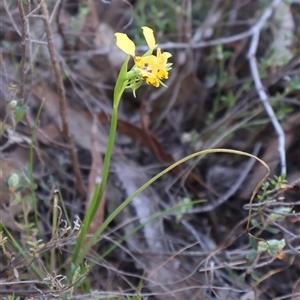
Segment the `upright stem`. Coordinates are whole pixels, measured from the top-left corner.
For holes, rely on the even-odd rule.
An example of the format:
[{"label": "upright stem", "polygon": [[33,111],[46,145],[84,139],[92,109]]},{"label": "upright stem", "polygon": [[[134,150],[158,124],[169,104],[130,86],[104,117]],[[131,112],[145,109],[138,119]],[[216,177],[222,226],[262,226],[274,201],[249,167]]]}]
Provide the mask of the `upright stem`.
[{"label": "upright stem", "polygon": [[[119,98],[114,103],[111,120],[110,129],[107,147],[104,160],[102,174],[102,179],[99,188],[99,183],[96,187],[92,200],[88,209],[84,220],[82,229],[74,250],[73,255],[73,259],[72,259],[76,266],[78,266],[80,262],[78,259],[80,251],[82,255],[82,249],[81,247],[88,231],[90,225],[94,218],[102,199],[105,189],[109,172],[109,168],[114,144],[117,126],[118,114],[118,108]],[[124,89],[119,95],[120,99]]]},{"label": "upright stem", "polygon": [[[103,165],[101,184],[97,184],[92,198],[84,219],[82,228],[76,244],[75,248],[73,252],[72,260],[77,267],[80,262],[79,257],[84,257],[87,253],[92,245],[91,241],[88,242],[89,247],[84,247],[82,250],[82,246],[91,223],[95,216],[100,205],[106,185],[109,172],[109,168],[114,144],[117,126],[118,116],[118,109],[119,103],[128,82],[127,75],[127,71],[129,56],[124,62],[120,71],[114,90],[113,108],[109,135],[108,142]],[[95,238],[95,235],[91,238],[91,239]]]}]

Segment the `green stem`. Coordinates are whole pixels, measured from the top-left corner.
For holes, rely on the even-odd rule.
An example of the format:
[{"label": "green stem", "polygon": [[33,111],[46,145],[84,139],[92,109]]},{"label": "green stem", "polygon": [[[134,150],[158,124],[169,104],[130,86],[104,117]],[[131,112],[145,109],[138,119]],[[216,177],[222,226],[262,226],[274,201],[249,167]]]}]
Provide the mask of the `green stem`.
[{"label": "green stem", "polygon": [[103,167],[101,184],[96,184],[95,190],[89,207],[83,222],[83,225],[74,250],[72,258],[72,263],[77,262],[75,263],[76,269],[82,260],[78,260],[78,256],[82,258],[86,255],[90,248],[85,247],[85,252],[82,252],[82,246],[85,239],[91,223],[93,220],[100,205],[106,186],[108,176],[109,172],[109,168],[113,149],[117,126],[118,116],[118,109],[119,103],[124,91],[128,81],[127,78],[127,69],[129,57],[128,57],[123,64],[118,77],[115,87],[114,92],[113,107],[110,130],[109,135],[108,141],[107,148],[105,155]]},{"label": "green stem", "polygon": [[[72,260],[74,263],[77,258],[82,245],[88,231],[90,225],[94,218],[102,199],[104,191],[106,186],[111,158],[112,153],[114,144],[115,137],[117,125],[118,115],[118,106],[114,105],[112,113],[112,116],[110,130],[107,147],[104,160],[102,176],[102,180],[100,186],[97,183],[94,193],[90,206],[83,222],[83,226],[74,251]],[[78,265],[76,263],[76,268]]]}]

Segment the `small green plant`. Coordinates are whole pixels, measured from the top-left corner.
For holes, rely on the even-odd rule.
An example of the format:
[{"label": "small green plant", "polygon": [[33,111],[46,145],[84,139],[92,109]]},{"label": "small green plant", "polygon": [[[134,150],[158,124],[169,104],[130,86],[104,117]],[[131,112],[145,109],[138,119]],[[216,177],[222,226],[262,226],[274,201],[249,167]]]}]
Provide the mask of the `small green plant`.
[{"label": "small green plant", "polygon": [[260,255],[264,253],[267,253],[272,257],[276,258],[281,259],[285,257],[284,253],[282,251],[286,244],[286,243],[285,239],[281,239],[279,240],[275,239],[263,240],[257,242],[257,240],[252,238],[250,238],[251,242],[250,242],[253,249],[253,251],[249,252],[246,257],[250,261],[255,259]]},{"label": "small green plant", "polygon": [[276,192],[282,189],[287,182],[285,178],[286,178],[286,175],[284,174],[280,176],[278,176],[274,175],[274,179],[271,180],[263,183],[262,186],[262,192],[261,194],[257,196],[259,201],[261,202],[270,200],[272,198],[271,195],[272,195]]},{"label": "small green plant", "polygon": [[232,93],[227,95],[222,95],[222,89],[226,83],[230,82],[233,78],[230,77],[225,67],[226,62],[233,54],[229,51],[224,51],[223,47],[224,46],[220,44],[215,47],[215,51],[209,56],[208,61],[216,61],[218,66],[218,73],[215,79],[216,89],[216,94],[215,98],[213,102],[213,107],[206,120],[206,122],[209,126],[215,119],[217,113],[225,108],[226,109],[230,109],[233,105],[237,99],[237,95],[234,96]]},{"label": "small green plant", "polygon": [[[264,208],[271,208],[279,191],[285,190],[287,186],[287,182],[285,178],[285,174],[279,176],[274,175],[274,179],[272,179],[263,183],[261,189],[261,194],[257,196],[259,201],[257,206],[258,218],[251,218],[251,225],[255,228],[261,233],[264,231],[267,231],[272,234],[278,234],[281,230],[271,224],[276,222],[284,220],[287,215],[291,212],[291,207],[283,206],[285,205],[275,207],[274,209],[266,212],[264,212]],[[286,245],[285,239],[271,239],[265,240],[249,235],[250,243],[252,250],[246,256],[248,260],[253,260],[263,253],[267,253],[271,256],[280,259],[284,257],[282,250]]]},{"label": "small green plant", "polygon": [[[29,168],[25,168],[24,172],[17,171],[13,171],[9,178],[8,177],[7,183],[8,189],[11,197],[10,206],[22,205],[22,215],[19,219],[24,221],[24,223],[16,222],[17,225],[21,230],[26,232],[26,236],[30,238],[31,232],[35,227],[35,224],[29,220],[29,215],[31,211],[33,200],[30,194],[22,194],[31,188],[31,183],[29,177]],[[37,188],[35,184],[34,189]]]},{"label": "small green plant", "polygon": [[[11,100],[7,105],[6,110],[6,114],[5,118],[3,122],[0,122],[0,136],[2,136],[5,130],[12,129],[14,129],[19,122],[21,121],[25,113],[27,112],[28,108],[24,103],[23,99],[20,99],[16,100]],[[5,121],[7,117],[11,117],[12,123],[12,125],[8,125]]]},{"label": "small green plant", "polygon": [[23,118],[24,114],[28,111],[28,107],[25,105],[23,99],[19,99],[17,100],[12,100],[8,103],[7,108],[8,113],[12,115],[14,123],[14,128],[16,125],[16,124],[20,122]]}]

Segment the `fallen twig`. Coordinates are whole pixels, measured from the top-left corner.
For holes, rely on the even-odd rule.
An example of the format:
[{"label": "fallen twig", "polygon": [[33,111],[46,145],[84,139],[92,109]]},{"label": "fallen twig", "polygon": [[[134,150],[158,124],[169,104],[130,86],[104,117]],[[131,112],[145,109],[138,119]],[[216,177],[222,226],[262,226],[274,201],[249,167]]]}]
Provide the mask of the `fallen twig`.
[{"label": "fallen twig", "polygon": [[263,86],[258,69],[255,55],[257,50],[260,34],[262,29],[266,22],[271,16],[274,9],[282,0],[273,0],[271,4],[267,8],[260,18],[258,22],[252,27],[252,38],[248,52],[247,56],[249,63],[256,90],[258,94],[259,98],[263,105],[275,129],[278,136],[278,151],[280,156],[281,164],[281,174],[286,174],[286,166],[285,143],[285,135],[283,130],[268,100],[268,96]]}]

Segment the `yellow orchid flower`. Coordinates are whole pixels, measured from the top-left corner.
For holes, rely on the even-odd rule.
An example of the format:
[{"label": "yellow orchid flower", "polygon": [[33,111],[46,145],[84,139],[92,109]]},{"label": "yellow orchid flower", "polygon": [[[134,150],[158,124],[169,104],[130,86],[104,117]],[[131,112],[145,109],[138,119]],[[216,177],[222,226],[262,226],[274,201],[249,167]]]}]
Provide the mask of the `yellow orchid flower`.
[{"label": "yellow orchid flower", "polygon": [[[138,56],[137,57],[135,52],[136,48],[134,43],[126,34],[122,33],[115,33],[116,39],[116,44],[121,50],[127,54],[132,56],[134,59],[136,67],[138,68],[141,75],[145,80],[147,84],[151,84],[157,87],[159,86],[159,82],[155,77],[158,69],[157,64],[157,60],[155,60],[153,55],[149,55],[144,57]],[[144,36],[148,46],[150,50],[149,54],[151,54],[153,50],[156,46],[153,31],[150,27],[142,27]],[[151,59],[148,58],[151,57]]]},{"label": "yellow orchid flower", "polygon": [[159,47],[156,56],[152,54],[157,45],[155,39],[152,29],[148,27],[144,26],[142,28],[145,39],[149,49],[143,56],[136,56],[136,47],[134,43],[126,34],[122,33],[115,33],[116,39],[116,45],[124,52],[129,55],[133,57],[135,64],[131,71],[128,72],[128,81],[127,88],[132,88],[135,96],[135,90],[142,85],[143,80],[148,84],[157,87],[161,84],[165,86],[161,80],[168,79],[168,72],[171,68],[172,64],[167,62],[169,57],[173,56],[168,52],[163,53]]}]

